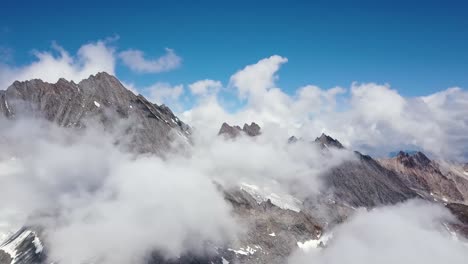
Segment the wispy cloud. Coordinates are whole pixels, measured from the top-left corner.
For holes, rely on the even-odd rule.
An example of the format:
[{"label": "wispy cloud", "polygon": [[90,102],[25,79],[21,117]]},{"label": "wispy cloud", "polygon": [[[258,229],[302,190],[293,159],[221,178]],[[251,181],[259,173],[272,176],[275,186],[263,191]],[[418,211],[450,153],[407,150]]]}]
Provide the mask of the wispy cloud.
[{"label": "wispy cloud", "polygon": [[164,104],[168,106],[175,111],[182,109],[182,102],[179,100],[184,93],[184,85],[181,84],[172,86],[168,83],[158,82],[141,90],[146,97],[151,101],[157,104]]},{"label": "wispy cloud", "polygon": [[13,56],[13,49],[10,48],[5,46],[0,46],[0,63],[6,63],[12,60]]},{"label": "wispy cloud", "polygon": [[129,67],[133,71],[141,73],[157,73],[170,71],[180,67],[182,62],[182,58],[177,55],[173,49],[166,48],[166,54],[158,58],[151,59],[145,58],[144,52],[139,50],[131,49],[120,52],[119,55],[125,65]]},{"label": "wispy cloud", "polygon": [[213,93],[217,93],[222,87],[222,82],[213,80],[207,79],[204,80],[201,80],[193,83],[189,85],[189,88],[192,94],[197,95],[205,95]]}]

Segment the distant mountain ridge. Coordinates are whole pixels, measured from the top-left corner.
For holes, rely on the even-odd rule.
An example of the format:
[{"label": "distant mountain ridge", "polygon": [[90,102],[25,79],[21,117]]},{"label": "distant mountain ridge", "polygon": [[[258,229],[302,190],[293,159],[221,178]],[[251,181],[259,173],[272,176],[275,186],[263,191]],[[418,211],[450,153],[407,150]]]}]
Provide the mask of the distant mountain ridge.
[{"label": "distant mountain ridge", "polygon": [[[457,187],[454,177],[460,177],[456,175],[451,176],[441,170],[441,165],[435,161],[430,160],[425,154],[419,151],[411,153],[412,154],[400,151],[396,157],[387,159],[380,159],[379,162],[388,169],[397,172],[397,174],[406,184],[406,185],[420,193],[431,196],[434,196],[440,199],[448,201],[460,202],[464,200],[467,194],[463,195]],[[462,181],[461,178],[458,180]]]}]

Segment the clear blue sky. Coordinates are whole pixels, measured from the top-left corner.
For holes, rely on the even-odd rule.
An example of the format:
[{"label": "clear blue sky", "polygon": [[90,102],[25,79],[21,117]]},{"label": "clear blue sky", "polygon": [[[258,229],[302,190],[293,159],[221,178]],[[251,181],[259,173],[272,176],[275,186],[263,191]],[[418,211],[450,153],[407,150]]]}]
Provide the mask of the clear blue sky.
[{"label": "clear blue sky", "polygon": [[187,84],[200,79],[209,78],[226,82],[235,71],[262,58],[277,54],[288,58],[289,62],[281,69],[279,85],[290,92],[302,85],[315,84],[323,88],[329,88],[337,85],[348,87],[352,81],[389,83],[403,95],[410,96],[426,94],[453,86],[468,87],[468,3],[464,1],[240,1],[127,1],[123,3],[102,1],[42,1],[2,1],[0,11],[0,46],[12,49],[14,53],[8,63],[19,65],[30,62],[34,58],[29,52],[33,49],[48,50],[54,40],[71,52],[75,52],[84,43],[117,35],[121,37],[116,44],[121,49],[133,48],[142,50],[150,57],[163,55],[165,46],[174,49],[183,59],[183,66],[171,72],[154,74],[136,74],[119,64],[116,73],[124,79],[143,85],[158,81]]}]

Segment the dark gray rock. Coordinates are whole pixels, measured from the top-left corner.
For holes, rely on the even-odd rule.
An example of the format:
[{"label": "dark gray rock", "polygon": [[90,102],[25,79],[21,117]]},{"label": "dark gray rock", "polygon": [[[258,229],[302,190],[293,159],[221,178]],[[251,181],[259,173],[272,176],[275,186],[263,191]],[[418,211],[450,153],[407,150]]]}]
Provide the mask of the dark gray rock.
[{"label": "dark gray rock", "polygon": [[224,122],[221,127],[218,133],[218,135],[223,135],[229,138],[235,138],[243,133],[248,136],[253,137],[257,136],[261,134],[260,130],[261,130],[260,126],[254,122],[252,122],[249,126],[248,124],[244,124],[243,128],[241,130],[240,126],[231,126],[228,124]]},{"label": "dark gray rock", "polygon": [[252,137],[260,135],[260,129],[261,129],[259,125],[254,122],[253,121],[250,125],[246,124],[245,123],[242,130],[247,134],[247,135]]},{"label": "dark gray rock", "polygon": [[298,137],[292,136],[288,138],[288,143],[290,144],[295,143],[300,139],[296,138]]},{"label": "dark gray rock", "polygon": [[218,135],[222,135],[226,136],[230,138],[234,138],[238,136],[242,131],[242,129],[238,126],[231,126],[228,124],[224,122],[221,127],[218,133]]},{"label": "dark gray rock", "polygon": [[361,206],[369,208],[381,205],[395,204],[418,196],[414,191],[407,187],[407,185],[400,179],[396,173],[383,167],[376,161],[369,156],[363,155],[358,152],[354,152],[357,157],[357,161],[345,161],[338,166],[325,173],[324,177],[325,185],[334,196],[338,203],[344,203],[354,207],[359,207]]},{"label": "dark gray rock", "polygon": [[323,148],[333,147],[335,148],[342,149],[344,148],[342,144],[337,140],[323,133],[322,132],[321,136],[316,138],[315,141],[317,143]]}]

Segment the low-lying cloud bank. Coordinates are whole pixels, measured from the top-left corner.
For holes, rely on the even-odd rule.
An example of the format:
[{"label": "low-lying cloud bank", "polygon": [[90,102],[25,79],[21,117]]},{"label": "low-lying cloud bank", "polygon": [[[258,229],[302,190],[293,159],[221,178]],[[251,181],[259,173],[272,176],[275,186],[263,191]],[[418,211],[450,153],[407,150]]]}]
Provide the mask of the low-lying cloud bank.
[{"label": "low-lying cloud bank", "polygon": [[46,241],[49,246],[49,256],[52,260],[68,263],[98,262],[103,263],[137,263],[153,250],[158,250],[167,257],[176,257],[185,252],[202,250],[202,241],[221,244],[235,238],[240,228],[231,215],[230,205],[224,202],[223,196],[210,179],[183,159],[163,160],[154,156],[136,156],[120,152],[113,144],[112,137],[97,130],[90,130],[79,135],[72,131],[54,127],[53,125],[27,120],[14,123],[3,121],[1,133],[1,158],[0,165],[3,169],[0,176],[0,202],[2,208],[9,208],[29,218],[28,223],[46,226]]},{"label": "low-lying cloud bank", "polygon": [[358,264],[372,264],[376,263],[389,264],[399,263],[424,264],[450,263],[457,264],[465,263],[468,256],[468,241],[456,238],[440,223],[455,221],[448,211],[442,207],[420,201],[412,201],[402,204],[374,209],[370,211],[360,210],[345,223],[333,230],[333,238],[329,240],[326,248],[311,249],[306,252],[299,250],[290,258],[288,264],[304,264],[308,263],[325,264],[339,264],[343,263]]},{"label": "low-lying cloud bank", "polygon": [[97,262],[102,263],[137,263],[155,250],[170,258],[189,252],[202,253],[207,250],[234,241],[245,229],[232,213],[231,205],[224,200],[223,189],[239,188],[240,183],[254,184],[271,189],[278,193],[290,193],[291,186],[304,186],[296,195],[312,195],[320,190],[320,175],[328,169],[354,157],[350,150],[332,150],[324,154],[317,145],[312,143],[288,144],[285,135],[266,132],[257,138],[243,137],[231,141],[213,133],[211,141],[195,134],[193,147],[186,152],[169,153],[164,159],[151,155],[138,155],[125,152],[115,145],[115,135],[96,127],[89,126],[85,132],[67,128],[61,128],[41,120],[20,120],[16,121],[0,120],[0,207],[14,211],[29,224],[37,224],[46,228],[45,237],[51,260],[69,263]]}]

